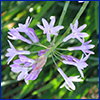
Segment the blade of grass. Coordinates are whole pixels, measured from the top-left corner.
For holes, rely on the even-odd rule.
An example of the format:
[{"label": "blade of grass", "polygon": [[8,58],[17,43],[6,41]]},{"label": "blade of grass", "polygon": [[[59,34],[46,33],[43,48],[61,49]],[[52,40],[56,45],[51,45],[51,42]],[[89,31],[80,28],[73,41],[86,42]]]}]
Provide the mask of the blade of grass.
[{"label": "blade of grass", "polygon": [[95,22],[97,34],[99,34],[99,1],[96,1],[95,4],[94,8],[95,6]]},{"label": "blade of grass", "polygon": [[96,78],[90,78],[88,79],[87,77],[86,81],[89,82],[99,82],[99,77],[94,77]]},{"label": "blade of grass", "polygon": [[[61,15],[59,21],[58,25],[62,25],[62,23],[64,19],[64,17],[67,11],[70,1],[66,1]],[[54,36],[52,44],[53,42],[53,45],[57,36]],[[58,31],[58,33],[59,33],[59,32]]]},{"label": "blade of grass", "polygon": [[17,80],[10,80],[8,81],[2,81],[1,83],[1,87],[7,85],[9,85],[13,83],[17,82]]},{"label": "blade of grass", "polygon": [[7,93],[2,96],[2,98],[8,98],[8,96],[13,95],[15,93],[16,93],[22,89],[23,85],[20,86]]}]

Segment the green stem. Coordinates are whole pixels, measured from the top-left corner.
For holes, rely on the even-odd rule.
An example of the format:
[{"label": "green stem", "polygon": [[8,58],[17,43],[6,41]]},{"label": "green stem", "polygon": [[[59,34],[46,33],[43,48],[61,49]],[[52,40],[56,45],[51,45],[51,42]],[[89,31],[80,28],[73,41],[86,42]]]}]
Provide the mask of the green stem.
[{"label": "green stem", "polygon": [[[68,27],[68,28],[61,38],[57,41],[55,45],[47,52],[45,54],[47,57],[56,47],[57,49],[57,47],[61,42],[66,35],[67,34],[70,32],[70,27]],[[74,19],[72,23],[74,23],[76,19],[79,19],[82,14],[87,6],[89,2],[90,1],[85,1],[78,13]]]},{"label": "green stem", "polygon": [[39,41],[38,43],[34,43],[30,45],[35,45],[43,47],[47,49],[49,48],[44,45],[42,45]]},{"label": "green stem", "polygon": [[40,43],[38,45],[47,49],[49,48],[44,45]]},{"label": "green stem", "polygon": [[65,55],[55,50],[56,53],[60,55],[58,56]]},{"label": "green stem", "polygon": [[53,54],[52,55],[52,59],[54,63],[56,66],[57,67],[58,67],[57,64],[54,59]]},{"label": "green stem", "polygon": [[[64,17],[67,11],[67,9],[69,5],[70,1],[66,1],[61,15],[59,21],[58,25],[62,25],[62,23],[64,19]],[[55,40],[57,36],[54,36],[52,44],[54,44]],[[58,33],[59,33],[59,32],[58,31]]]},{"label": "green stem", "polygon": [[57,48],[55,49],[65,51],[69,49],[67,49]]},{"label": "green stem", "polygon": [[53,54],[56,58],[62,62],[63,61],[59,58],[53,53]]},{"label": "green stem", "polygon": [[40,51],[41,50],[32,52],[30,53],[36,53]]}]

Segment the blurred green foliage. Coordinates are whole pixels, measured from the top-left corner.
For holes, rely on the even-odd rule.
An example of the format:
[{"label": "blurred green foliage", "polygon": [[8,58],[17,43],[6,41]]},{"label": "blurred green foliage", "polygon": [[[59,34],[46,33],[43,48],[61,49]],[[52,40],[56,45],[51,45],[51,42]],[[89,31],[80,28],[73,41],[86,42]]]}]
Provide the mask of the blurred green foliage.
[{"label": "blurred green foliage", "polygon": [[[92,39],[92,44],[95,44],[95,48],[92,50],[96,53],[93,55],[91,55],[87,62],[89,65],[84,71],[85,77],[83,82],[79,83],[75,83],[76,87],[76,91],[69,91],[64,88],[60,89],[59,87],[63,81],[62,77],[61,76],[57,71],[53,62],[50,55],[46,64],[36,80],[34,81],[30,81],[29,85],[26,85],[24,81],[16,81],[18,75],[12,72],[11,72],[10,68],[6,61],[8,59],[4,56],[7,52],[6,50],[9,46],[7,42],[7,33],[9,28],[16,27],[18,26],[18,23],[25,23],[26,18],[29,16],[33,17],[33,20],[30,26],[30,27],[34,28],[35,31],[42,44],[47,45],[49,44],[46,39],[46,35],[43,35],[42,31],[41,30],[37,28],[36,24],[41,22],[41,17],[45,18],[49,21],[50,16],[56,16],[56,26],[59,22],[59,19],[61,15],[63,8],[65,4],[65,1],[1,1],[1,95],[2,99],[85,99],[83,98],[92,99],[98,99],[99,97],[99,1],[90,1],[87,7],[84,12],[81,16],[79,20],[79,25],[86,24],[87,24],[87,28],[83,31],[86,31],[89,35],[90,36],[85,39],[88,40]],[[65,27],[64,30],[60,31],[59,35],[56,39],[57,42],[59,39],[69,26],[77,14],[80,9],[82,5],[82,3],[78,3],[77,1],[71,1],[68,6],[68,8],[63,19],[63,21],[62,25]],[[19,40],[13,41],[12,39],[12,42],[16,49],[23,49],[25,50],[30,49],[30,51],[37,51],[44,48],[42,48],[34,46],[30,46],[23,42]],[[79,73],[75,67],[71,66],[65,65],[61,62],[56,60],[59,67],[61,67],[65,73],[69,76],[71,75],[75,75],[79,74]],[[70,40],[66,43],[62,43],[59,47],[66,48],[67,46],[71,46],[80,45],[76,39],[74,40]],[[81,51],[67,52],[69,51],[60,51],[61,53],[66,54],[73,54],[73,56],[80,58],[82,53]],[[33,58],[33,59],[37,57],[37,54],[33,54],[28,57]]]}]

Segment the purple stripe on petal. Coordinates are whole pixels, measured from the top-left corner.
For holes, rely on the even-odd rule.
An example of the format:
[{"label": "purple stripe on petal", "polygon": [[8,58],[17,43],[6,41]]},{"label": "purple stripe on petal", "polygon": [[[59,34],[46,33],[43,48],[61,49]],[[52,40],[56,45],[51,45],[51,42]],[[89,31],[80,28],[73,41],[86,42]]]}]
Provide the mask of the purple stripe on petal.
[{"label": "purple stripe on petal", "polygon": [[72,57],[64,55],[61,55],[61,58],[65,59],[69,61],[73,61]]},{"label": "purple stripe on petal", "polygon": [[37,42],[39,42],[39,40],[34,30],[35,29],[29,28],[28,29],[31,35],[31,40],[36,43]]},{"label": "purple stripe on petal", "polygon": [[44,54],[50,50],[48,49],[46,50],[41,50],[38,52],[38,56],[40,56]]},{"label": "purple stripe on petal", "polygon": [[25,67],[29,67],[31,63],[29,62],[25,62],[24,65]]},{"label": "purple stripe on petal", "polygon": [[32,67],[33,71],[35,69],[36,65],[37,64],[33,64]]}]

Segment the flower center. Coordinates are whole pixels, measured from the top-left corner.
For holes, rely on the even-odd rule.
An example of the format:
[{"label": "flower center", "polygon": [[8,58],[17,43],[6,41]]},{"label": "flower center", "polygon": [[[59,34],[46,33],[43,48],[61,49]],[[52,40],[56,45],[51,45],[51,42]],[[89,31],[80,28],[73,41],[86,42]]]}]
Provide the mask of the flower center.
[{"label": "flower center", "polygon": [[51,30],[49,28],[49,33],[51,33]]}]

